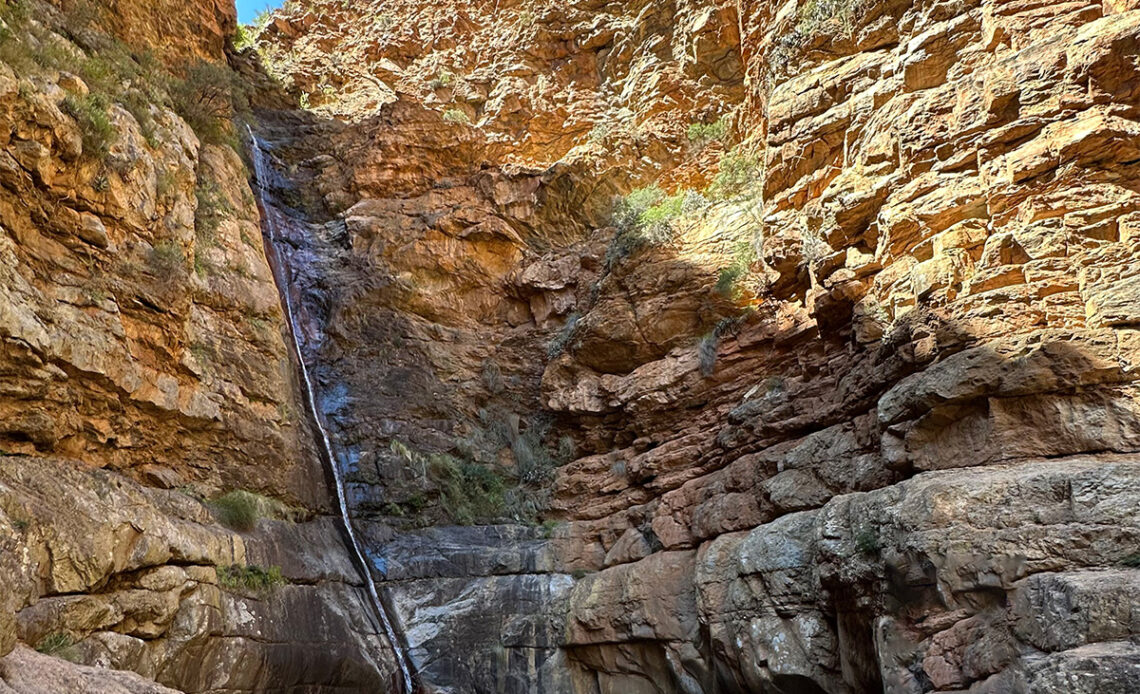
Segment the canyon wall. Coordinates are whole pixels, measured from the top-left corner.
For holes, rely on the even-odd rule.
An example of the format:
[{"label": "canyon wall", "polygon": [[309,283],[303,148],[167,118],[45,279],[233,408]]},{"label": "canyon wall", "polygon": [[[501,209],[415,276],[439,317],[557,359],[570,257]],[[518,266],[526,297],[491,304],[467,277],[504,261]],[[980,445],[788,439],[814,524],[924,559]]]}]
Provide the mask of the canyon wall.
[{"label": "canyon wall", "polygon": [[[60,8],[23,0],[3,6],[0,74],[0,498],[0,690],[23,692],[134,691],[218,691],[372,691],[387,688],[393,662],[330,509],[328,490],[295,381],[276,290],[262,245],[258,211],[241,156],[219,132],[196,133],[175,107],[179,97],[197,99],[199,115],[230,74],[224,49],[237,23],[232,3],[62,3]],[[237,532],[219,524],[211,500],[234,490],[261,494],[288,512]],[[132,670],[142,677],[115,676],[108,668]],[[256,582],[270,576],[271,592]]]},{"label": "canyon wall", "polygon": [[[257,41],[269,70],[310,107],[307,116],[267,114],[281,159],[330,230],[298,258],[310,297],[312,332],[326,338],[311,354],[328,385],[328,412],[346,444],[356,507],[425,679],[447,691],[719,692],[1131,691],[1136,683],[1137,421],[1137,113],[1139,12],[1128,2],[925,1],[841,2],[312,3],[276,13]],[[439,457],[479,463],[508,480],[508,502],[464,528]],[[663,226],[630,229],[613,197],[652,183],[679,197]],[[531,456],[518,442],[552,444],[561,435],[574,442],[542,485],[526,483]]]},{"label": "canyon wall", "polygon": [[[307,360],[365,549],[426,690],[457,693],[1131,692],[1140,689],[1140,477],[1137,361],[1140,357],[1140,8],[1134,0],[692,0],[616,2],[321,0],[288,3],[258,29],[251,48],[233,47],[234,9],[225,2],[36,2],[4,3],[0,50],[0,403],[0,692],[393,691],[395,664],[340,535],[293,359]],[[273,249],[287,270],[302,354],[292,356],[238,129],[199,123],[199,112],[240,93],[269,164],[257,190],[283,221]],[[257,493],[263,518],[236,530],[221,524],[224,493]]]}]

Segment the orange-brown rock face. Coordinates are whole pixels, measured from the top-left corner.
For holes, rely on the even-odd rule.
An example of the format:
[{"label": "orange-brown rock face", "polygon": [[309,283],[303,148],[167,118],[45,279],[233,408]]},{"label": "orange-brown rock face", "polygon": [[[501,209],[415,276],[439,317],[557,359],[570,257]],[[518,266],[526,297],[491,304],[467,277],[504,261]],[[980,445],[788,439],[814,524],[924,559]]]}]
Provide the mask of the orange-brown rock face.
[{"label": "orange-brown rock face", "polygon": [[[252,121],[266,168],[257,180],[301,345],[365,548],[425,686],[456,692],[695,693],[1131,692],[1139,690],[1140,404],[1136,365],[1140,357],[1140,8],[1132,0],[844,0],[513,3],[311,1],[277,11],[242,61],[248,78],[257,59],[306,108],[258,111]],[[26,80],[14,67],[5,88],[4,263],[2,443],[19,457],[0,469],[1,567],[12,577],[0,623],[0,682],[22,682],[47,665],[23,648],[66,630],[85,662],[109,663],[188,691],[381,688],[393,665],[353,587],[352,567],[323,522],[263,521],[253,536],[220,529],[200,504],[168,488],[193,482],[212,492],[243,485],[315,509],[322,499],[282,337],[282,321],[239,157],[224,146],[204,145],[171,113],[149,140],[133,111],[110,110],[122,134],[103,159],[90,157],[75,105],[60,105],[78,78],[56,72]],[[204,25],[176,51],[210,58],[232,15],[205,2],[170,10]],[[240,594],[223,564],[281,565],[289,585],[274,598]],[[122,36],[147,44],[157,35],[148,10],[124,5]],[[83,492],[53,526],[46,509],[63,485]],[[321,643],[321,657],[299,674],[297,639]],[[193,666],[198,651],[217,664],[266,659],[266,670]],[[84,678],[88,672],[55,665],[45,677]]]},{"label": "orange-brown rock face", "polygon": [[[0,688],[6,692],[246,691],[303,688],[313,691],[377,691],[387,688],[394,665],[335,520],[326,517],[329,495],[295,383],[278,296],[262,245],[259,213],[242,158],[214,132],[192,130],[185,99],[193,98],[199,111],[210,109],[203,94],[218,98],[229,74],[222,47],[234,24],[233,6],[210,2],[66,4],[63,11],[23,0],[0,7],[0,340]],[[222,507],[202,501],[237,489],[274,498],[253,502],[282,512],[221,527]],[[152,47],[172,66],[203,58],[218,61],[201,72],[214,82],[186,83],[148,56]]]},{"label": "orange-brown rock face", "polygon": [[[312,469],[296,460],[302,444],[277,298],[261,246],[257,212],[240,157],[229,148],[200,144],[192,132],[169,112],[159,115],[168,123],[149,144],[129,111],[113,106],[109,115],[119,135],[103,161],[84,152],[80,125],[63,111],[65,77],[35,81],[0,75],[9,166],[3,180],[6,195],[0,206],[4,235],[4,370],[14,378],[1,403],[0,441],[7,452],[59,454],[157,479],[168,488],[199,483],[209,489],[238,485],[294,495],[311,503],[323,497],[303,487]],[[212,205],[209,222],[195,222],[196,207]]]},{"label": "orange-brown rock face", "polygon": [[[421,458],[386,453],[391,436],[461,456],[476,413],[512,407],[517,423],[544,413],[575,440],[578,458],[556,470],[542,517],[563,521],[544,550],[534,536],[439,529],[396,537],[378,528],[369,537],[386,564],[414,653],[429,680],[466,692],[539,682],[551,691],[693,692],[1062,691],[1078,672],[1083,692],[1136,688],[1134,633],[1106,608],[1135,587],[1137,484],[1137,311],[1137,53],[1140,13],[1129,3],[757,1],[737,3],[320,4],[276,14],[259,46],[278,75],[307,97],[326,140],[285,161],[317,163],[320,147],[335,142],[317,187],[347,228],[339,261],[383,288],[338,290],[336,276],[308,280],[339,315],[317,360],[345,393],[339,417],[373,472],[365,484],[399,502],[379,516],[455,500],[426,480],[426,500],[399,491]],[[655,181],[669,192],[714,186],[649,213],[665,220],[608,228],[607,197]],[[485,631],[478,621],[493,613],[506,624],[532,623],[534,601],[558,632]],[[725,114],[730,126],[708,147],[685,131]],[[500,465],[520,465],[514,449],[499,452]],[[456,642],[473,655],[447,656]]]},{"label": "orange-brown rock face", "polygon": [[53,5],[65,11],[86,15],[102,29],[136,49],[153,51],[165,61],[174,64],[192,60],[225,62],[225,49],[237,26],[237,14],[233,2],[226,0],[203,0],[199,2],[187,2],[180,0],[106,0],[97,4],[80,0],[49,0]]}]

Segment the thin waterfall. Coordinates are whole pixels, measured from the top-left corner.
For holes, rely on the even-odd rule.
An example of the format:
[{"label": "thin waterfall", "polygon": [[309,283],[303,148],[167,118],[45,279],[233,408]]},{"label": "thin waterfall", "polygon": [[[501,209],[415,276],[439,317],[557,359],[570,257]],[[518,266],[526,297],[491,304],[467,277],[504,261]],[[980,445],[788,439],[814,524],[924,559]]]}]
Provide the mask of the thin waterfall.
[{"label": "thin waterfall", "polygon": [[363,577],[371,602],[393,650],[402,679],[404,694],[411,694],[415,691],[411,671],[387,610],[381,598],[350,518],[341,470],[335,458],[331,440],[316,400],[314,386],[302,351],[297,329],[289,281],[290,270],[277,252],[278,232],[277,213],[266,196],[268,180],[265,151],[262,143],[248,126],[258,195],[263,214],[267,253],[271,255],[270,264],[282,301],[285,316],[302,379],[302,387],[313,420],[320,435],[325,459],[332,473],[341,522],[356,563]]}]

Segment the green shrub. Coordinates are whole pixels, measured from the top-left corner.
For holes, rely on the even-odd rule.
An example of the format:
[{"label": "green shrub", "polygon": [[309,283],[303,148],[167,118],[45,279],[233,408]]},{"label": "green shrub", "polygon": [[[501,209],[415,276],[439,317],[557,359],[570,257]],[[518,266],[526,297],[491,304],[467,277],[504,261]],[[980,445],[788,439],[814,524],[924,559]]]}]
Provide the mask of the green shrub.
[{"label": "green shrub", "polygon": [[236,490],[210,501],[209,506],[218,522],[224,526],[240,532],[252,531],[261,517],[261,496],[242,490]]},{"label": "green shrub", "polygon": [[568,437],[561,438],[556,449],[548,445],[547,440],[550,434],[551,425],[549,421],[542,417],[531,418],[529,424],[523,432],[511,430],[509,444],[516,463],[516,469],[519,482],[524,485],[543,487],[551,481],[556,468],[572,459],[574,452],[574,441]]},{"label": "green shrub", "polygon": [[180,274],[186,268],[186,258],[180,246],[172,240],[162,240],[155,244],[149,253],[148,260],[152,273],[159,277],[172,278]]},{"label": "green shrub", "polygon": [[235,137],[232,124],[233,118],[249,113],[248,95],[245,86],[236,73],[227,67],[200,61],[183,67],[184,77],[173,82],[170,95],[176,112],[187,122],[204,143],[235,146]]},{"label": "green shrub", "polygon": [[470,124],[471,121],[467,113],[460,109],[456,108],[452,108],[445,110],[442,117],[445,122],[453,123]]},{"label": "green shrub", "polygon": [[11,31],[0,30],[0,61],[12,68],[17,75],[26,77],[35,73],[37,65],[33,52],[25,43],[14,36]]},{"label": "green shrub", "polygon": [[0,3],[0,61],[8,65],[20,76],[27,76],[35,72],[38,64],[37,53],[26,39],[17,34],[24,33],[30,13],[30,3],[22,0],[7,0]]},{"label": "green shrub", "polygon": [[715,291],[720,295],[731,298],[735,294],[738,281],[745,275],[746,267],[734,264],[728,267],[723,268],[719,271],[718,278],[715,287]]},{"label": "green shrub", "polygon": [[158,128],[151,109],[151,102],[148,96],[139,90],[135,89],[129,89],[123,95],[121,101],[122,105],[132,116],[139,125],[141,133],[150,146],[154,147],[158,146],[157,135]]},{"label": "green shrub", "polygon": [[503,479],[495,472],[482,464],[460,461],[443,453],[430,456],[428,468],[429,476],[438,485],[442,507],[454,522],[461,525],[469,525],[481,520],[493,520],[502,515],[505,505],[505,485]]},{"label": "green shrub", "polygon": [[226,589],[264,594],[269,593],[288,583],[287,579],[283,576],[281,568],[277,566],[264,568],[254,565],[248,565],[244,566],[236,564],[217,568],[218,584]]},{"label": "green shrub", "polygon": [[739,283],[747,274],[755,258],[755,251],[751,243],[743,243],[738,246],[730,265],[720,270],[715,287],[717,293],[727,298],[735,299],[739,298],[740,292]]},{"label": "green shrub", "polygon": [[231,41],[235,50],[240,52],[253,47],[256,41],[255,27],[251,25],[247,25],[239,24],[236,29]]},{"label": "green shrub", "polygon": [[156,174],[156,195],[160,200],[165,200],[171,197],[175,190],[178,180],[177,173],[172,169],[163,169]]},{"label": "green shrub", "polygon": [[106,155],[117,134],[107,111],[109,105],[105,97],[92,91],[86,95],[68,94],[62,102],[62,109],[77,122],[81,131],[84,152],[90,156],[100,158]]},{"label": "green shrub", "polygon": [[863,9],[864,0],[808,0],[799,8],[795,33],[805,37],[813,37],[826,33],[846,37],[850,37],[855,27],[856,14]]},{"label": "green shrub", "polygon": [[799,5],[796,19],[796,23],[792,30],[778,37],[767,55],[767,77],[769,81],[778,75],[787,73],[794,74],[791,64],[794,56],[822,35],[826,35],[849,39],[853,35],[858,14],[864,11],[867,4],[866,0],[808,0]]},{"label": "green shrub", "polygon": [[505,507],[505,482],[499,474],[487,467],[478,463],[459,460],[450,455],[440,453],[428,454],[416,451],[399,441],[393,440],[390,445],[392,451],[417,467],[421,475],[434,484],[438,490],[440,504],[443,510],[454,523],[462,525],[470,525],[479,521],[494,520],[502,515]]},{"label": "green shrub", "polygon": [[704,207],[705,199],[694,191],[682,191],[672,196],[666,196],[656,185],[634,190],[628,195],[618,200],[613,213],[613,220],[617,233],[607,252],[605,262],[607,268],[611,268],[619,261],[644,246],[667,243],[674,238],[673,220]]},{"label": "green shrub", "polygon": [[[520,522],[533,523],[548,505],[550,484],[555,468],[573,459],[576,444],[568,437],[562,437],[555,445],[551,445],[551,422],[541,415],[528,422],[507,410],[483,408],[479,414],[482,426],[456,445],[462,458],[442,453],[432,454],[416,451],[399,441],[391,441],[390,449],[405,460],[438,491],[438,505],[452,522],[463,525],[485,522],[495,522],[508,517]],[[501,471],[497,467],[498,453],[508,447],[515,461],[514,469]],[[401,507],[418,515],[427,504],[422,497],[414,508],[405,502]]]},{"label": "green shrub", "polygon": [[253,530],[259,519],[277,520],[294,522],[303,519],[305,515],[304,510],[290,506],[278,500],[245,490],[233,490],[213,500],[208,504],[219,523],[234,530],[245,531]]},{"label": "green shrub", "polygon": [[642,215],[648,210],[658,204],[665,196],[662,190],[655,186],[635,189],[617,202],[613,215],[615,224],[620,230],[633,228],[639,226]]},{"label": "green shrub", "polygon": [[204,279],[214,272],[216,268],[214,264],[208,257],[203,248],[195,248],[194,252],[193,265],[194,273],[200,278]]},{"label": "green shrub", "polygon": [[78,68],[78,73],[92,93],[98,93],[106,97],[117,96],[121,88],[123,80],[119,68],[123,65],[101,55],[96,54],[81,62]]},{"label": "green shrub", "polygon": [[727,116],[723,116],[712,123],[692,123],[689,127],[687,133],[688,138],[693,147],[699,150],[716,141],[723,141],[726,137],[728,133],[728,121]]},{"label": "green shrub", "polygon": [[497,394],[502,393],[505,387],[503,381],[501,368],[497,362],[493,359],[488,358],[483,361],[481,372],[481,379],[484,385],[490,393]]},{"label": "green shrub", "polygon": [[28,0],[0,0],[0,20],[9,25],[21,25],[30,17],[32,9],[31,4]]},{"label": "green shrub", "polygon": [[74,660],[76,655],[74,651],[75,642],[72,636],[65,632],[56,631],[48,634],[43,637],[36,643],[35,650],[43,654],[62,658],[68,660]]},{"label": "green shrub", "polygon": [[1140,552],[1136,552],[1122,559],[1120,563],[1124,566],[1134,568],[1140,568]]},{"label": "green shrub", "polygon": [[546,520],[541,525],[541,536],[545,539],[549,539],[553,537],[558,528],[562,524],[558,521],[552,520]]},{"label": "green shrub", "polygon": [[657,203],[643,212],[639,221],[641,227],[651,229],[668,223],[681,216],[684,202],[684,193],[663,198]]},{"label": "green shrub", "polygon": [[438,76],[431,81],[430,85],[432,89],[439,89],[450,86],[455,82],[455,77],[452,73],[446,72],[441,72]]},{"label": "green shrub", "polygon": [[744,152],[738,147],[725,153],[720,160],[719,170],[709,190],[714,197],[720,199],[727,199],[739,197],[748,192],[759,177],[759,158],[755,155]]},{"label": "green shrub", "polygon": [[65,41],[53,35],[44,33],[40,37],[39,44],[31,56],[38,66],[46,70],[66,69],[73,68],[79,58],[74,50],[70,48]]}]

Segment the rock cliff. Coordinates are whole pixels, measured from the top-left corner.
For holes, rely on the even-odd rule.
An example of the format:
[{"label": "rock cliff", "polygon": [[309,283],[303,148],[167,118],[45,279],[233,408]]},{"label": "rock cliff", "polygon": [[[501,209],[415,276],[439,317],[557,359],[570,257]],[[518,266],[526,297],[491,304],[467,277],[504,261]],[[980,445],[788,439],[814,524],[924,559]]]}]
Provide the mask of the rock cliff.
[{"label": "rock cliff", "polygon": [[[308,285],[322,289],[311,313],[329,337],[312,355],[339,393],[330,413],[352,445],[358,502],[424,678],[452,691],[790,692],[1127,690],[1136,686],[1133,608],[1105,617],[1085,599],[1121,606],[1135,578],[1136,349],[1136,59],[1140,15],[1128,2],[836,2],[517,3],[311,3],[274,14],[257,43],[270,69],[311,108],[305,128],[278,127],[281,160],[302,168],[327,217],[345,222]],[[531,472],[533,442],[574,441],[537,503],[544,528],[410,529],[457,519],[447,473],[432,473],[433,454],[487,461],[513,484]],[[497,518],[527,514],[509,502]]]},{"label": "rock cliff", "polygon": [[[226,141],[225,112],[213,123],[210,100],[231,99],[224,47],[236,23],[232,3],[65,3],[60,7],[22,0],[4,5],[0,38],[0,255],[0,657],[0,690],[21,692],[170,691],[107,671],[126,669],[181,692],[384,689],[393,665],[330,510],[328,489],[299,397],[276,289],[262,247],[258,212],[241,156]],[[244,504],[248,514],[231,530],[217,521]],[[265,506],[266,521],[248,517],[251,506]]]},{"label": "rock cliff", "polygon": [[[1140,690],[1140,384],[1140,5],[1132,0],[692,0],[616,2],[306,0],[273,12],[241,51],[232,45],[233,9],[215,2],[71,4],[30,16],[8,9],[0,72],[1,250],[0,457],[0,691],[79,691],[95,677],[103,691],[391,691],[394,662],[339,533],[294,360],[306,360],[366,553],[424,689],[443,692],[710,693],[1130,692]],[[183,107],[187,84],[213,95],[220,79],[231,112],[244,100],[269,168],[253,181],[230,131],[214,132]],[[132,66],[104,108],[114,137],[101,145],[88,97],[106,81],[90,63],[124,59],[169,76],[155,92]],[[218,523],[231,493],[257,492],[263,519],[234,531]],[[283,315],[266,251],[274,258],[295,311]],[[85,72],[50,57],[82,50]],[[272,216],[277,233],[266,248],[258,224]],[[287,321],[294,325],[302,353],[290,354]]]}]

